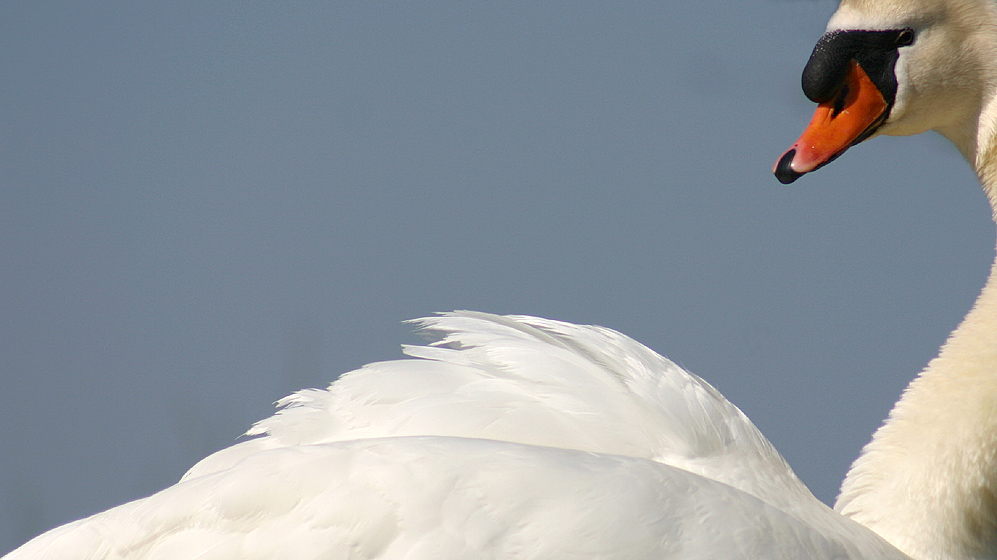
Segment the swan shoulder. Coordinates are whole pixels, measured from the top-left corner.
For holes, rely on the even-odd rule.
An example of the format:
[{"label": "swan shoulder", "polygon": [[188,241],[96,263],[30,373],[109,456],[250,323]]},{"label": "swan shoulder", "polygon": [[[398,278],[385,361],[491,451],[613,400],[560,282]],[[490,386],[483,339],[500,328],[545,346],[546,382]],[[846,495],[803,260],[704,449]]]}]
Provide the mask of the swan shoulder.
[{"label": "swan shoulder", "polygon": [[725,484],[649,459],[467,438],[424,436],[359,440],[273,449],[249,455],[228,469],[191,478],[150,497],[124,505],[43,535],[11,554],[6,560],[60,558],[200,559],[327,558],[359,559],[518,558],[683,559],[706,558],[759,559],[904,558],[894,549],[863,527],[826,509],[805,522]]}]

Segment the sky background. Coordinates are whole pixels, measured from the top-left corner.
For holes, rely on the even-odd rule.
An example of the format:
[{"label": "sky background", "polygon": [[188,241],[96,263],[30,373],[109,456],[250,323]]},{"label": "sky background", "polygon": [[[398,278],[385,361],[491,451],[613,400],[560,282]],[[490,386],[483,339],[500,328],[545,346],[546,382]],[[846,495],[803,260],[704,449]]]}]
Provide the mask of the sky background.
[{"label": "sky background", "polygon": [[874,140],[788,187],[771,177],[772,163],[798,137],[814,108],[800,92],[799,75],[835,4],[831,1],[731,0],[639,3],[127,3],[6,3],[0,25],[0,553],[48,528],[154,492],[176,481],[198,458],[234,442],[253,422],[271,414],[273,400],[302,387],[321,386],[363,363],[400,357],[399,343],[418,341],[401,321],[453,308],[528,314],[617,328],[713,383],[760,427],[819,498],[830,503],[848,466],[907,384],[972,304],[992,260],[994,233],[987,205],[968,166],[940,136]]}]

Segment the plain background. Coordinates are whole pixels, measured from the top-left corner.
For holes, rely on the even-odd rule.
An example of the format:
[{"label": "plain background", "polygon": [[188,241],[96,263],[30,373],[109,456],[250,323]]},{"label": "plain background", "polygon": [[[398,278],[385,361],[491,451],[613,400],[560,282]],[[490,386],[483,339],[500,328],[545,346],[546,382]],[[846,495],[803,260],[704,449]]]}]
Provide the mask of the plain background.
[{"label": "plain background", "polygon": [[50,527],[148,494],[176,481],[197,459],[236,440],[253,422],[272,413],[272,401],[300,387],[321,386],[362,363],[399,357],[399,343],[417,341],[402,320],[453,309],[530,314],[615,328],[641,341],[711,382],[755,421],[820,499],[832,502],[844,472],[900,393],[970,307],[992,260],[994,230],[974,176],[952,147],[937,135],[873,141],[787,188],[771,177],[771,165],[801,132],[814,108],[800,92],[799,74],[835,5],[829,1],[725,1],[638,3],[127,3],[6,3],[0,26],[0,552]]}]

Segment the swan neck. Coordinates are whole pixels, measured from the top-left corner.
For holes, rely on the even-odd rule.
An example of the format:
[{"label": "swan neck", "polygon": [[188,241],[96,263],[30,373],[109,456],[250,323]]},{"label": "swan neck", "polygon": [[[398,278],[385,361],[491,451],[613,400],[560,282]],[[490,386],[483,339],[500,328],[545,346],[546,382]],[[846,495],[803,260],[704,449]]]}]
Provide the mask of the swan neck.
[{"label": "swan neck", "polygon": [[[835,509],[869,527],[915,559],[997,558],[997,259],[985,285],[968,314],[948,338],[938,354],[909,386],[846,476]],[[978,142],[972,151],[973,163],[997,220],[997,142]]]},{"label": "swan neck", "polygon": [[[997,130],[992,130],[987,142],[981,144],[981,149],[975,157],[974,168],[980,180],[991,207],[991,217],[997,224]],[[989,128],[997,129],[997,102],[994,102],[994,111],[989,112],[995,115]],[[993,269],[987,285],[994,280]]]}]

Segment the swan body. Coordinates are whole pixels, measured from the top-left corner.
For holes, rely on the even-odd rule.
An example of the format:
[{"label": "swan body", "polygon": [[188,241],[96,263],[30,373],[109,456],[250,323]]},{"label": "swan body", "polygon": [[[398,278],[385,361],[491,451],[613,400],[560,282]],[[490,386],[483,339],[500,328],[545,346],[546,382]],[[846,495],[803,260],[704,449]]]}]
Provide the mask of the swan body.
[{"label": "swan body", "polygon": [[[624,558],[757,557],[777,550],[783,558],[904,558],[887,543],[857,523],[836,514],[813,497],[773,447],[738,409],[702,380],[636,342],[614,331],[541,319],[462,312],[421,320],[422,326],[444,335],[436,344],[405,348],[415,359],[372,364],[345,375],[326,391],[305,390],[283,400],[284,409],[250,430],[260,436],[209,456],[191,469],[180,483],[148,498],[127,504],[45,534],[11,555],[10,560],[22,558]],[[690,516],[689,512],[706,507],[706,515]]]},{"label": "swan body", "polygon": [[[433,344],[405,348],[410,359],[372,364],[343,376],[325,390],[305,390],[279,401],[282,409],[247,432],[252,438],[203,459],[172,488],[45,533],[4,557],[8,560],[80,558],[176,559],[293,558],[395,559],[448,558],[712,558],[889,559],[948,560],[997,558],[997,264],[977,302],[934,359],[912,383],[848,473],[834,511],[817,501],[753,424],[710,385],[638,343],[611,330],[528,317],[458,312],[418,321],[421,327],[440,336]],[[820,105],[805,133],[776,164],[776,177],[787,183],[832,161],[853,145],[880,134],[906,135],[936,129],[952,141],[976,170],[992,206],[997,209],[997,0],[843,0],[803,73],[804,93]]]}]

